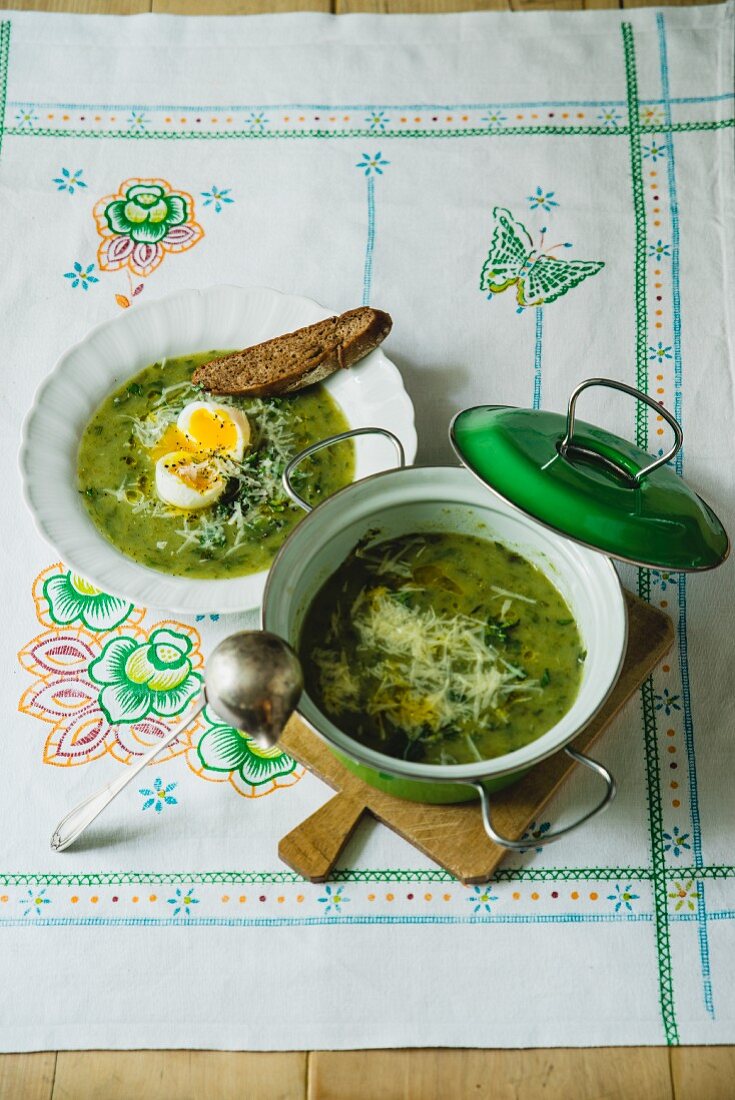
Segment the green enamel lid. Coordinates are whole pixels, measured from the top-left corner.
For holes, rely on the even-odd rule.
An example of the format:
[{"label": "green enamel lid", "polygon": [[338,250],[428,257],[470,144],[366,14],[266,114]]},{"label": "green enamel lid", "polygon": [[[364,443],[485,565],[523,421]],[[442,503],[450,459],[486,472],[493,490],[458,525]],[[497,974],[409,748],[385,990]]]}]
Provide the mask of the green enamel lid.
[{"label": "green enamel lid", "polygon": [[[589,379],[576,388],[570,400],[567,415],[505,406],[480,406],[462,411],[453,420],[450,431],[451,442],[463,463],[490,489],[540,523],[573,540],[634,564],[679,571],[696,571],[714,568],[727,558],[729,538],[716,514],[675,472],[669,464],[682,444],[682,433],[677,421],[650,396],[610,379]],[[594,384],[622,390],[651,406],[670,423],[676,439],[670,452],[656,459],[633,444],[599,427],[575,419],[575,404],[580,392]]]}]

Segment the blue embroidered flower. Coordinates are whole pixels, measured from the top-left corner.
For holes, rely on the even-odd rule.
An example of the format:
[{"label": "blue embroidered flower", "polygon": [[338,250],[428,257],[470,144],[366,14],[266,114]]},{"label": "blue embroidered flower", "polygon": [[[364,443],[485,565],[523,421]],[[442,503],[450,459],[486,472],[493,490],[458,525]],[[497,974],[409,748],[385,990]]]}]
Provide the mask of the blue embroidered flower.
[{"label": "blue embroidered flower", "polygon": [[204,207],[214,204],[215,213],[219,213],[222,210],[224,205],[233,203],[234,199],[230,195],[231,188],[222,189],[213,184],[210,191],[201,192],[202,197],[205,198]]},{"label": "blue embroidered flower", "polygon": [[[678,577],[676,574],[655,570],[651,570],[650,575],[653,582],[662,592],[666,591],[668,586],[678,586]],[[663,454],[662,448],[658,454]]]},{"label": "blue embroidered flower", "polygon": [[168,903],[174,906],[173,915],[175,917],[183,910],[187,916],[190,915],[190,907],[200,902],[194,895],[195,891],[193,887],[184,891],[177,887],[175,893],[175,897],[168,899]]},{"label": "blue embroidered flower", "polygon": [[217,622],[221,616],[218,614],[211,614],[209,615],[199,614],[195,616],[195,621],[199,622],[203,621],[207,618],[214,622]]},{"label": "blue embroidered flower", "polygon": [[384,111],[373,111],[365,120],[369,125],[371,131],[376,132],[384,132],[387,124],[391,121],[389,117],[387,117]]},{"label": "blue embroidered flower", "polygon": [[326,895],[318,899],[319,902],[325,905],[324,913],[327,914],[333,910],[337,914],[341,913],[341,905],[350,902],[351,899],[343,895],[339,886],[335,886],[333,891],[331,884],[325,886]]},{"label": "blue embroidered flower", "polygon": [[76,189],[82,189],[87,187],[86,182],[82,179],[83,169],[78,169],[72,174],[68,168],[62,168],[60,177],[54,178],[53,181],[57,186],[57,191],[67,191],[73,195]]},{"label": "blue embroidered flower", "polygon": [[248,127],[261,133],[269,122],[263,112],[251,112],[245,123]]},{"label": "blue embroidered flower", "polygon": [[19,899],[21,904],[24,904],[26,907],[23,913],[24,918],[34,911],[36,915],[40,915],[43,911],[43,907],[51,903],[51,899],[45,897],[46,890],[45,888],[39,891],[28,889],[26,897]]},{"label": "blue embroidered flower", "polygon": [[672,710],[679,711],[681,707],[679,702],[680,696],[671,694],[666,687],[661,695],[657,694],[654,696],[655,702],[655,709],[658,711],[663,710],[666,716],[670,715]]},{"label": "blue embroidered flower", "polygon": [[143,788],[139,789],[139,793],[144,796],[145,800],[142,807],[143,811],[153,806],[158,814],[162,811],[164,805],[177,805],[177,799],[171,796],[171,792],[176,788],[177,782],[170,783],[164,787],[161,779],[157,777],[154,781],[153,788]]},{"label": "blue embroidered flower", "polygon": [[620,885],[616,883],[613,894],[607,895],[608,900],[614,902],[614,910],[617,914],[622,908],[629,912],[633,911],[632,901],[639,899],[639,896],[631,892],[631,883],[622,890]]},{"label": "blue embroidered flower", "polygon": [[655,140],[649,145],[643,145],[643,155],[644,159],[650,159],[654,163],[665,156],[667,151],[667,146]]},{"label": "blue embroidered flower", "polygon": [[144,130],[150,121],[143,111],[132,111],[127,121],[129,128],[133,130]]},{"label": "blue embroidered flower", "polygon": [[489,886],[475,886],[472,893],[468,895],[467,900],[474,905],[473,913],[477,913],[481,911],[491,913],[491,904],[498,900],[497,895],[491,895]]},{"label": "blue embroidered flower", "polygon": [[656,360],[661,364],[665,359],[670,360],[672,357],[672,346],[664,346],[661,341],[659,341],[657,347],[649,346],[649,360]]},{"label": "blue embroidered flower", "polygon": [[660,239],[654,244],[649,244],[648,249],[649,257],[659,259],[663,257],[671,258],[670,244],[664,244]]},{"label": "blue embroidered flower", "polygon": [[615,107],[611,106],[603,106],[598,115],[598,122],[609,128],[617,127],[622,117]]},{"label": "blue embroidered flower", "polygon": [[681,833],[678,826],[674,826],[671,833],[664,832],[663,837],[666,842],[664,846],[664,851],[671,851],[674,856],[678,858],[683,852],[690,850],[691,846],[689,842],[690,833]]},{"label": "blue embroidered flower", "polygon": [[[543,836],[551,828],[551,823],[547,821],[541,823],[537,825],[535,819],[520,839],[525,840],[536,840]],[[532,850],[533,845],[531,843],[527,848],[520,849],[521,854]],[[535,848],[536,852],[542,852],[542,845]]]},{"label": "blue embroidered flower", "polygon": [[38,116],[30,105],[19,109],[16,115],[15,121],[20,128],[27,129],[32,128],[34,124],[38,121]]},{"label": "blue embroidered flower", "polygon": [[382,153],[378,152],[372,156],[367,153],[362,153],[363,160],[355,165],[359,168],[364,170],[365,176],[370,176],[373,171],[377,174],[383,174],[382,168],[391,162],[382,158]]},{"label": "blue embroidered flower", "polygon": [[73,266],[73,271],[64,274],[65,278],[72,280],[71,284],[72,288],[76,288],[80,284],[85,291],[88,290],[90,284],[99,282],[99,278],[92,274],[95,269],[95,264],[89,264],[85,269],[79,262],[75,262]]},{"label": "blue embroidered flower", "polygon": [[554,198],[555,192],[551,191],[546,192],[541,187],[537,187],[534,195],[528,196],[528,199],[531,210],[537,210],[542,209],[547,212],[551,212],[552,208],[560,205]]},{"label": "blue embroidered flower", "polygon": [[481,118],[481,122],[485,123],[489,129],[500,129],[507,120],[507,116],[502,115],[497,111],[489,111],[488,115]]}]

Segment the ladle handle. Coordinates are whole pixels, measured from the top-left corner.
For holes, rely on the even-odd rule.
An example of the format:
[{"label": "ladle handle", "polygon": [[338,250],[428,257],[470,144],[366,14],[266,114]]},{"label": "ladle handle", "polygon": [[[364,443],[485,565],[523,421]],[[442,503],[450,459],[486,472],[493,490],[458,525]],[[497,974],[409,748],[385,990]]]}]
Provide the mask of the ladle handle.
[{"label": "ladle handle", "polygon": [[406,465],[404,448],[399,438],[391,430],[370,426],[353,429],[319,441],[304,449],[287,464],[282,476],[283,488],[293,503],[307,512],[312,511],[312,507],[297,491],[291,482],[291,478],[298,465],[307,457],[335,444],[359,436],[377,434],[388,438],[395,447],[398,458],[398,467],[402,468]]},{"label": "ladle handle", "polygon": [[61,820],[54,831],[51,841],[51,849],[60,853],[69,847],[128,784],[166,747],[178,738],[191,723],[197,718],[204,706],[203,701],[184,726],[171,731],[169,735],[156,744],[131,767],[127,769],[113,781],[81,802]]},{"label": "ladle handle", "polygon": [[600,763],[570,747],[566,747],[564,751],[575,761],[587,767],[602,778],[606,786],[605,794],[598,804],[574,822],[557,830],[537,837],[515,840],[505,837],[496,831],[492,824],[490,813],[490,799],[487,791],[481,781],[470,783],[480,794],[483,823],[486,833],[495,844],[508,849],[519,851],[548,844],[559,839],[573,831],[598,814],[605,810],[616,794],[616,783],[610,772]]}]

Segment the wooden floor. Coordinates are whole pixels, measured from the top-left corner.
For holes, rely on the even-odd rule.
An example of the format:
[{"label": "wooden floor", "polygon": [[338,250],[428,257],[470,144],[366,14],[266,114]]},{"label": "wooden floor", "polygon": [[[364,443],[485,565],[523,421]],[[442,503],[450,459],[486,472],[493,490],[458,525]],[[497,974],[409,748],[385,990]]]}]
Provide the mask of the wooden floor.
[{"label": "wooden floor", "polygon": [[[515,1051],[501,1050],[420,1050],[269,1053],[185,1051],[71,1052],[0,1055],[0,1100],[132,1100],[157,1095],[177,1100],[372,1100],[452,1100],[466,1097],[499,1100],[731,1100],[735,1097],[735,1048],[727,1047],[559,1049]],[[1,7],[27,10],[119,14],[153,12],[173,14],[245,14],[305,10],[345,13],[361,11],[391,13],[496,10],[582,9],[657,5],[657,0],[365,0],[75,0],[0,0]],[[668,4],[691,3],[698,0],[667,0]]]}]

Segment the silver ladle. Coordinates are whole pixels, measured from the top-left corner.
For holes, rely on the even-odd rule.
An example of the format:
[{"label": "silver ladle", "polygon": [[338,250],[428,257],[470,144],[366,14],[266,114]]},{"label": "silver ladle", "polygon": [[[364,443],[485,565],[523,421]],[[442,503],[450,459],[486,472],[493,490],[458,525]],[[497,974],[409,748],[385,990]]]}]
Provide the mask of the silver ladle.
[{"label": "silver ladle", "polygon": [[194,721],[208,703],[220,719],[237,729],[245,731],[262,748],[269,748],[276,744],[288,719],[296,707],[303,689],[303,677],[300,663],[292,648],[280,637],[264,631],[242,631],[226,637],[211,653],[205,671],[204,699],[184,726],[175,730],[155,745],[124,773],[79,804],[58,823],[51,840],[51,848],[59,853],[69,847],[124,788],[166,747],[176,740]]}]

